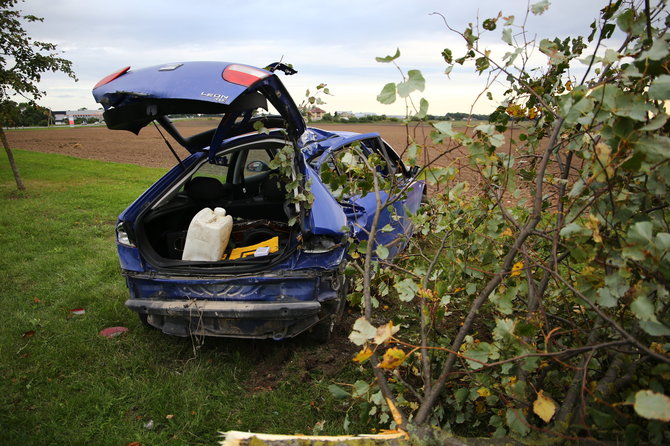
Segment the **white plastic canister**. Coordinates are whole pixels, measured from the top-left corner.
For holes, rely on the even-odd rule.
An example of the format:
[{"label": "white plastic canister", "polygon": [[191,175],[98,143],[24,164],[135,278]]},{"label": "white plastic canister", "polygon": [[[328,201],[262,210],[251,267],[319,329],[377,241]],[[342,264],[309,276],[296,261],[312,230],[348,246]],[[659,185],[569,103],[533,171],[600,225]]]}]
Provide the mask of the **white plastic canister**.
[{"label": "white plastic canister", "polygon": [[213,210],[209,208],[205,208],[198,212],[193,218],[188,229],[183,253],[182,260],[197,261],[216,261],[220,260],[228,244],[232,229],[233,221],[231,216],[227,215],[223,208],[218,207]]}]

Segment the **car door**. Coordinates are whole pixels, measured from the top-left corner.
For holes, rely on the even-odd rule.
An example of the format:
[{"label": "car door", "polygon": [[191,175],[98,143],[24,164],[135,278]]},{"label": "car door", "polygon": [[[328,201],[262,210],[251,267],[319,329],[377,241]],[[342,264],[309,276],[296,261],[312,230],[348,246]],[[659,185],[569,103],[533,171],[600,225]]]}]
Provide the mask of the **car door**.
[{"label": "car door", "polygon": [[[325,152],[317,162],[319,169],[328,169],[341,175],[350,170],[346,164],[351,163],[360,165],[366,161],[362,157],[368,158],[373,155],[377,155],[384,161],[377,169],[378,174],[385,180],[387,187],[379,192],[379,200],[381,204],[375,240],[375,244],[385,246],[388,250],[388,256],[392,257],[402,250],[414,228],[409,215],[417,211],[421,201],[424,185],[422,181],[414,181],[397,154],[376,134],[366,134],[354,139],[345,140],[344,143]],[[374,191],[364,194],[345,195],[338,190],[330,190],[343,208],[354,237],[361,240],[367,239],[372,228],[375,212],[377,208],[377,197]],[[366,180],[348,174],[348,180],[353,182]]]}]

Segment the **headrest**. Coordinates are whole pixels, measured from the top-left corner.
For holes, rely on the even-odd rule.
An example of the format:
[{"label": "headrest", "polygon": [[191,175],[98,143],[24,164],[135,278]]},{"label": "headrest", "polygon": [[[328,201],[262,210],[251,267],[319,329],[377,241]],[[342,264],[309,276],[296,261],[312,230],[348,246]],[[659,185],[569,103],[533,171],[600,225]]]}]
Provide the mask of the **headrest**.
[{"label": "headrest", "polygon": [[225,190],[224,186],[218,179],[209,177],[194,177],[185,185],[185,190],[189,197],[198,202],[211,202],[223,198]]},{"label": "headrest", "polygon": [[261,185],[260,192],[264,199],[268,201],[284,201],[286,192],[284,186],[275,175],[269,175]]}]

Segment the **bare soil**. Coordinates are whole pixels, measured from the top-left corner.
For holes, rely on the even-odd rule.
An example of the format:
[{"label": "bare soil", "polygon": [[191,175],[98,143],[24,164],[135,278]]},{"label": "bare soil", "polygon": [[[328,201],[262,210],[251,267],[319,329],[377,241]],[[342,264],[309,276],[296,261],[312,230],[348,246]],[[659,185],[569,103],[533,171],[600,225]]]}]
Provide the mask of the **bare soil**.
[{"label": "bare soil", "polygon": [[[63,154],[80,158],[132,164],[148,167],[171,168],[176,164],[176,160],[155,126],[150,125],[140,131],[139,136],[127,131],[112,131],[103,126],[57,127],[46,129],[19,129],[6,131],[11,148],[33,151]],[[476,190],[480,176],[468,163],[465,149],[461,148],[451,150],[445,145],[432,143],[430,139],[431,126],[412,124],[408,126],[399,123],[333,124],[311,123],[312,126],[330,130],[337,130],[364,133],[378,132],[399,154],[403,155],[408,146],[408,141],[413,141],[427,148],[420,156],[420,165],[454,166],[459,169],[458,179],[470,182],[471,190]],[[186,135],[191,135],[213,128],[219,120],[211,119],[177,121],[176,126]],[[162,131],[181,160],[190,154],[162,130]],[[431,187],[428,192],[435,193],[436,189]]]},{"label": "bare soil", "polygon": [[[7,130],[7,137],[12,148],[49,153],[58,153],[82,158],[133,164],[149,167],[172,167],[176,161],[157,130],[154,126],[147,126],[137,136],[127,131],[112,131],[100,126],[83,126],[74,128],[64,127],[56,127],[48,129]],[[430,126],[408,127],[396,123],[354,124],[320,124],[313,125],[328,130],[341,130],[362,133],[379,132],[386,141],[401,154],[407,146],[408,134],[420,143],[427,141],[430,133]],[[175,125],[186,134],[193,134],[210,129],[216,125],[216,121],[201,120],[179,121]],[[188,152],[166,135],[172,146],[180,157],[188,156]],[[443,165],[453,161],[453,156],[438,163]],[[434,157],[439,148],[435,147],[432,154]]]}]

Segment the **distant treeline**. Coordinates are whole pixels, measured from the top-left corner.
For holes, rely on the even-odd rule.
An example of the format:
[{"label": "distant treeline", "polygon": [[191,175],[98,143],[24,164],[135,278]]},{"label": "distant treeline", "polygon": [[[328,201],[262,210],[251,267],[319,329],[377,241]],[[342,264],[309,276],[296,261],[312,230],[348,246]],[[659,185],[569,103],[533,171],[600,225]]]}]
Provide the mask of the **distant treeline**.
[{"label": "distant treeline", "polygon": [[[359,117],[348,115],[342,116],[342,115],[326,113],[323,116],[322,120],[328,122],[380,122],[382,121],[397,122],[404,120],[398,117],[383,115],[368,115]],[[459,112],[455,113],[448,113],[444,115],[427,115],[426,119],[430,121],[443,121],[447,120],[452,121],[463,121],[468,119],[477,120],[488,120],[489,115],[485,114],[471,114]],[[414,118],[411,120],[418,120],[418,118]]]},{"label": "distant treeline", "polygon": [[17,103],[13,101],[3,101],[0,105],[0,123],[5,127],[46,126],[53,122],[53,116],[50,109],[38,105],[33,103]]}]

